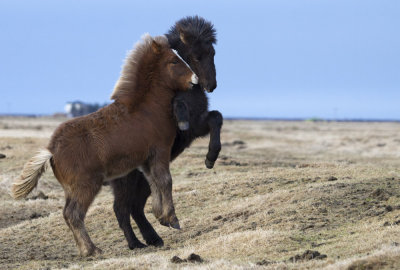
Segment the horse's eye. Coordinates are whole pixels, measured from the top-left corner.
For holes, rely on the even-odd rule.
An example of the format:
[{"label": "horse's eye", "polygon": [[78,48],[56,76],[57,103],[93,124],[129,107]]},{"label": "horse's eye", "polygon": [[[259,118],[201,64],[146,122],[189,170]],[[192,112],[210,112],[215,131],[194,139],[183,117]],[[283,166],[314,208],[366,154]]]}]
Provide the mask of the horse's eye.
[{"label": "horse's eye", "polygon": [[194,56],[193,59],[194,62],[200,62],[201,60],[201,56]]},{"label": "horse's eye", "polygon": [[170,63],[175,65],[179,63],[179,61],[178,60],[174,60]]}]

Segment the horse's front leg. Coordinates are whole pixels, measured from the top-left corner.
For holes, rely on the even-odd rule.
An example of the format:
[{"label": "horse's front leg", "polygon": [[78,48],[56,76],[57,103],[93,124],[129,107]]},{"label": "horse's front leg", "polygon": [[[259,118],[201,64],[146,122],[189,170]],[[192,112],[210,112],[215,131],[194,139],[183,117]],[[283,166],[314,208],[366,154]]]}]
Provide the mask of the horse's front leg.
[{"label": "horse's front leg", "polygon": [[210,169],[213,168],[214,164],[218,157],[219,153],[221,149],[221,145],[220,136],[221,130],[223,123],[223,119],[222,114],[218,111],[210,111],[207,117],[207,122],[210,128],[210,136],[209,149],[205,161],[206,167]]},{"label": "horse's front leg", "polygon": [[196,127],[195,132],[196,136],[203,136],[209,132],[210,134],[210,138],[208,151],[205,162],[207,168],[212,169],[218,157],[221,147],[220,134],[223,123],[223,118],[221,112],[214,110],[216,111],[211,111],[204,117],[202,122]]},{"label": "horse's front leg", "polygon": [[172,178],[169,169],[169,155],[165,154],[157,153],[154,158],[149,162],[146,170],[143,170],[145,176],[148,182],[150,187],[153,200],[152,206],[155,217],[159,220],[160,224],[177,229],[180,229],[178,218],[176,216],[172,196]]}]

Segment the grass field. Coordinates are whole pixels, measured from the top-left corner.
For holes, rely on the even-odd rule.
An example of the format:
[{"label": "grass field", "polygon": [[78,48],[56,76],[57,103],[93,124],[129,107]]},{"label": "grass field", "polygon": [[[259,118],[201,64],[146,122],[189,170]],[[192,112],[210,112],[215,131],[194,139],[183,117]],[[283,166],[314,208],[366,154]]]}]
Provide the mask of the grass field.
[{"label": "grass field", "polygon": [[[80,258],[72,235],[62,216],[64,201],[63,190],[49,169],[39,182],[38,188],[24,200],[14,201],[8,193],[13,179],[18,176],[24,164],[38,149],[46,146],[53,130],[63,119],[2,117],[0,121],[0,152],[7,157],[0,160],[0,269],[172,269],[176,268],[217,269],[400,269],[400,123],[362,123],[250,121],[225,121],[222,134],[223,148],[214,169],[206,169],[204,163],[208,138],[198,140],[171,165],[174,187],[175,208],[182,227],[179,231],[160,226],[151,213],[151,199],[146,206],[147,216],[165,242],[165,246],[160,248],[151,247],[130,251],[112,210],[113,196],[108,185],[103,188],[90,208],[85,222],[93,241],[105,252],[98,257]],[[203,262],[171,262],[172,257],[187,258],[192,252],[201,256]],[[142,239],[137,227],[133,226],[137,236]]]}]

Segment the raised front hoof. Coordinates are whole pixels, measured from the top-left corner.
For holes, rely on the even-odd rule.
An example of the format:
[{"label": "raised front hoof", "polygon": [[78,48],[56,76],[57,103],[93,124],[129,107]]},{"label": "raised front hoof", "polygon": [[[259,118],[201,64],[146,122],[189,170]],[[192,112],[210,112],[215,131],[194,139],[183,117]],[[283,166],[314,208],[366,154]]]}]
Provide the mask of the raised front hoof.
[{"label": "raised front hoof", "polygon": [[80,254],[83,257],[95,256],[100,255],[104,252],[102,250],[94,246],[88,249],[82,250],[81,249]]},{"label": "raised front hoof", "polygon": [[174,217],[173,216],[172,221],[165,221],[164,219],[160,219],[160,224],[164,226],[173,228],[179,230],[181,229],[179,222],[177,218],[178,217]]},{"label": "raised front hoof", "polygon": [[185,121],[180,121],[179,123],[178,121],[178,126],[181,131],[185,131],[189,129],[189,122]]},{"label": "raised front hoof", "polygon": [[147,246],[139,241],[136,241],[136,242],[128,244],[129,249],[131,250],[135,249],[139,249],[147,247]]},{"label": "raised front hoof", "polygon": [[215,161],[211,161],[207,159],[205,160],[205,164],[208,169],[212,169],[214,167]]},{"label": "raised front hoof", "polygon": [[146,240],[147,245],[155,246],[156,247],[160,247],[164,246],[164,244],[163,240],[159,237],[157,238],[155,237],[154,239]]}]

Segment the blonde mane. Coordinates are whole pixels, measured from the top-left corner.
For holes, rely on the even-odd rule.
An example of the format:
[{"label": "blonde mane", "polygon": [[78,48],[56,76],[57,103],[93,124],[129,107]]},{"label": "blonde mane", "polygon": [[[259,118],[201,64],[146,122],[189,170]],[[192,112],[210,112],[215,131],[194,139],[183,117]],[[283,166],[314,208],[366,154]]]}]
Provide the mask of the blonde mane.
[{"label": "blonde mane", "polygon": [[112,100],[117,100],[126,97],[139,98],[139,96],[144,94],[138,91],[137,86],[138,79],[137,77],[141,65],[141,61],[147,53],[152,50],[151,45],[153,40],[159,44],[164,47],[169,47],[168,40],[166,36],[160,36],[152,37],[147,33],[141,36],[141,40],[135,44],[133,49],[129,51],[125,59],[123,67],[121,73],[120,77],[116,83],[112,92],[111,97]]}]

